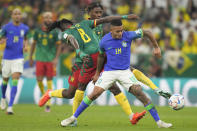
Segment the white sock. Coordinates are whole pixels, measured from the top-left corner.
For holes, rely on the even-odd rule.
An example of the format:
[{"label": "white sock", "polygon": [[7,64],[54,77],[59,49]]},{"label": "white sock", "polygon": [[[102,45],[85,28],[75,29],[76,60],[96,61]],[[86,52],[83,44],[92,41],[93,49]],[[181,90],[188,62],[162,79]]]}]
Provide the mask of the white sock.
[{"label": "white sock", "polygon": [[129,115],[129,119],[132,120],[134,113],[132,113]]}]

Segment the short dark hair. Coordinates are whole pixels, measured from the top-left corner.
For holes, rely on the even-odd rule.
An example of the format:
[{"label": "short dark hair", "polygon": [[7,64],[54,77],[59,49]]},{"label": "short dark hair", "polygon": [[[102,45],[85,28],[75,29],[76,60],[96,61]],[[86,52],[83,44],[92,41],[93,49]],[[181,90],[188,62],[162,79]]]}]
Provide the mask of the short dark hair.
[{"label": "short dark hair", "polygon": [[94,9],[94,8],[99,7],[103,10],[103,6],[99,3],[101,2],[92,2],[92,3],[88,5],[87,10],[89,12]]},{"label": "short dark hair", "polygon": [[111,25],[116,26],[122,26],[122,21],[120,20],[113,20],[112,22],[111,20]]}]

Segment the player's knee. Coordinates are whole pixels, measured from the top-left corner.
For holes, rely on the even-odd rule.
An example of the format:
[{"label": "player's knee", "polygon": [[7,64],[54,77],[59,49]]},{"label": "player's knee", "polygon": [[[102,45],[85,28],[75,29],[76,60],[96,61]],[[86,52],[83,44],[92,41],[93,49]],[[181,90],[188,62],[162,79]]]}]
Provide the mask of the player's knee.
[{"label": "player's knee", "polygon": [[85,91],[86,89],[87,84],[83,83],[79,83],[78,86],[78,90]]},{"label": "player's knee", "polygon": [[62,94],[63,98],[72,99],[73,98],[75,93],[71,92],[67,91],[69,90],[64,89],[62,92]]},{"label": "player's knee", "polygon": [[110,89],[109,87],[110,93],[111,91],[114,95],[115,96],[119,94],[120,92],[121,94],[121,90],[115,85],[113,85]]},{"label": "player's knee", "polygon": [[139,85],[132,85],[129,90],[129,92],[136,96],[136,97],[141,95],[142,93],[142,87]]}]

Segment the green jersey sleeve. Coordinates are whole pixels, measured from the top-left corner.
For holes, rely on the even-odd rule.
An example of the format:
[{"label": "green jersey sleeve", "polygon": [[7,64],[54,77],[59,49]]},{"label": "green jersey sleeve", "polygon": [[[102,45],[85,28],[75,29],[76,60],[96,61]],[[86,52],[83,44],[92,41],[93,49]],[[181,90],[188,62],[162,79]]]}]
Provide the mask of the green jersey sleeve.
[{"label": "green jersey sleeve", "polygon": [[85,20],[81,22],[84,24],[85,24],[91,28],[95,28],[96,26],[96,20]]}]

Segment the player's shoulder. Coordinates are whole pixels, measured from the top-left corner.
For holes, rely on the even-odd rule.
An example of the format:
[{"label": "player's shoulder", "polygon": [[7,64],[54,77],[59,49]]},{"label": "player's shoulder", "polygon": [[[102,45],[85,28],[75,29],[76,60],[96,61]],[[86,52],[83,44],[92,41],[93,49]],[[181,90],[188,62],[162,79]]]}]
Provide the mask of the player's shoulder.
[{"label": "player's shoulder", "polygon": [[94,24],[94,20],[83,20],[78,24],[85,26],[89,25],[93,25]]},{"label": "player's shoulder", "polygon": [[102,39],[104,41],[106,41],[112,38],[111,35],[110,31],[109,33],[105,34]]},{"label": "player's shoulder", "polygon": [[7,29],[8,27],[12,27],[13,23],[12,25],[12,22],[8,22],[8,23],[2,26],[2,28]]},{"label": "player's shoulder", "polygon": [[135,35],[136,34],[135,31],[124,31],[122,36],[125,38],[130,38],[130,37]]},{"label": "player's shoulder", "polygon": [[27,30],[29,30],[29,26],[25,25],[27,24],[21,23],[21,28],[23,28]]}]

